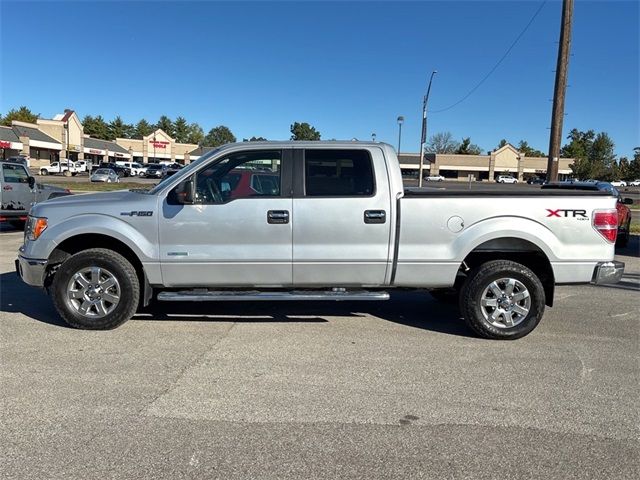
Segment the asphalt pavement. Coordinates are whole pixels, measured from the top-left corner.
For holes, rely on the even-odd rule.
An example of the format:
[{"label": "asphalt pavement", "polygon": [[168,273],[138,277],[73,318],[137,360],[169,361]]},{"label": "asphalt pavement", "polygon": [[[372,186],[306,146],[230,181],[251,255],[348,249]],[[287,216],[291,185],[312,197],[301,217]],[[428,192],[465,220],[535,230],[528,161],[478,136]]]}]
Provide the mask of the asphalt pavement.
[{"label": "asphalt pavement", "polygon": [[0,474],[6,479],[257,478],[281,479],[322,478],[374,479],[551,478],[636,478],[640,467],[639,427],[640,343],[640,247],[637,235],[619,257],[628,264],[623,282],[613,287],[567,286],[557,288],[556,304],[532,334],[518,341],[500,342],[478,339],[463,325],[455,308],[435,302],[427,293],[395,293],[389,302],[299,303],[278,304],[252,303],[163,304],[153,306],[116,330],[96,333],[64,327],[45,293],[20,283],[12,266],[22,234],[7,230],[0,232],[0,379]]}]

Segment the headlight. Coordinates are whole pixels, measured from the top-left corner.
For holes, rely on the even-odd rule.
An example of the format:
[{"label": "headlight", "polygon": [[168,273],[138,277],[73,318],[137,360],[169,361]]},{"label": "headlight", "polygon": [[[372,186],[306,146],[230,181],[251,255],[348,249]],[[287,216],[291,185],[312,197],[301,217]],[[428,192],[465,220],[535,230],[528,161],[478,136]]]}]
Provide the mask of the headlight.
[{"label": "headlight", "polygon": [[28,240],[33,241],[37,239],[44,231],[47,228],[48,224],[47,218],[41,217],[35,217],[29,216],[25,230],[25,235]]}]

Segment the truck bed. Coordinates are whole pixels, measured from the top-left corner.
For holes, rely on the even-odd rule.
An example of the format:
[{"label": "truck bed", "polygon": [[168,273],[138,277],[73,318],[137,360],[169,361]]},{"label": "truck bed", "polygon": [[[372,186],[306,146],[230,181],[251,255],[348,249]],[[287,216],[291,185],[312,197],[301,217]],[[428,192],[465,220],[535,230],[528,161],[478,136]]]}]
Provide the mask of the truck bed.
[{"label": "truck bed", "polygon": [[450,196],[463,197],[503,197],[507,196],[520,197],[594,197],[592,196],[602,197],[611,196],[608,192],[593,190],[551,189],[530,188],[521,186],[515,187],[505,187],[501,184],[499,188],[492,188],[485,186],[479,186],[473,185],[471,189],[461,186],[452,187],[442,187],[438,188],[434,187],[405,187],[404,192],[404,197],[446,197]]}]

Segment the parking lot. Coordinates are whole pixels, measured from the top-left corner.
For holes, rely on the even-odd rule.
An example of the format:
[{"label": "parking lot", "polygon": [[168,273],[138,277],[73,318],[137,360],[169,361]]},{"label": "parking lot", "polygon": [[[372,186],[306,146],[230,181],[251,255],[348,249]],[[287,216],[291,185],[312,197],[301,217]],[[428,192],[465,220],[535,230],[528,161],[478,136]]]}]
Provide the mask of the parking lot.
[{"label": "parking lot", "polygon": [[639,333],[640,246],[636,235],[618,257],[628,265],[622,283],[612,287],[566,286],[557,288],[556,303],[531,335],[515,342],[496,342],[475,338],[459,319],[456,308],[436,303],[427,293],[397,293],[384,303],[250,303],[166,304],[153,306],[116,330],[91,332],[69,329],[62,324],[46,295],[19,282],[12,265],[23,234],[7,229],[0,232],[1,332],[2,477],[23,479],[188,478],[437,478],[635,478],[640,467],[638,436],[640,394]]}]

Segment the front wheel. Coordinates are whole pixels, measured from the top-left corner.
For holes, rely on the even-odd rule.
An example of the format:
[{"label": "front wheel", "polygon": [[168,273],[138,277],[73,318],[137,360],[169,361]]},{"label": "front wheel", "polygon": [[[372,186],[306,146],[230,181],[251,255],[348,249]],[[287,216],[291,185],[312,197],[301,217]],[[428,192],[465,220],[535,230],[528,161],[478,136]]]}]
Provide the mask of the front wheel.
[{"label": "front wheel", "polygon": [[40,175],[44,176],[48,175],[48,170],[44,169],[41,169],[40,171]]},{"label": "front wheel", "polygon": [[54,277],[51,287],[51,294],[55,308],[67,324],[76,328],[98,330],[112,329],[124,323],[134,315],[138,305],[140,288],[137,274],[131,263],[121,255],[111,250],[97,248],[82,251],[68,258],[60,267]]},{"label": "front wheel", "polygon": [[545,293],[543,285],[535,273],[525,266],[516,262],[504,260],[495,260],[484,263],[472,271],[463,285],[459,301],[460,310],[466,323],[479,335],[486,338],[504,340],[521,338],[530,333],[538,324],[543,316],[545,305]]}]

